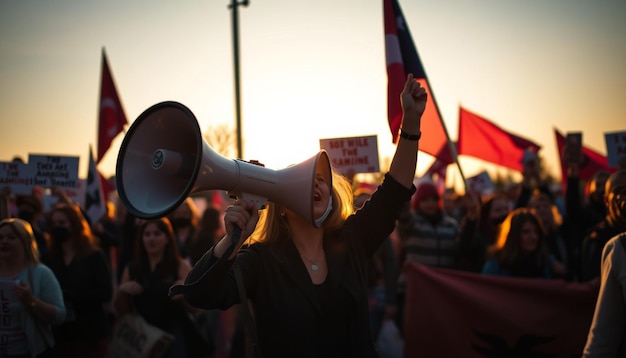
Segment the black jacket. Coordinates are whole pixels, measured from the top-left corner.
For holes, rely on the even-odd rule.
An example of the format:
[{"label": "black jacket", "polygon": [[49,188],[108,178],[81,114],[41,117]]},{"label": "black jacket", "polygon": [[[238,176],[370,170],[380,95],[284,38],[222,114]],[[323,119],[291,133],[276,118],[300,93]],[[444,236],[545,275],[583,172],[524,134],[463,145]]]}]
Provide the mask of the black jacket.
[{"label": "black jacket", "polygon": [[[273,246],[263,243],[257,243],[241,250],[233,261],[217,260],[212,254],[212,249],[197,263],[185,283],[194,282],[209,270],[198,285],[185,293],[185,299],[192,305],[205,308],[227,308],[240,302],[232,266],[235,259],[242,270],[246,291],[252,305],[260,347],[264,357],[376,357],[377,353],[370,330],[368,299],[368,266],[374,253],[395,227],[395,221],[416,188],[406,189],[387,174],[384,182],[362,209],[350,217],[339,231],[324,237],[324,247],[329,274],[326,279],[332,293],[333,310],[348,320],[327,315],[308,273],[293,242],[286,238]],[[330,324],[346,324],[346,340],[343,351],[324,337],[324,328]]]}]

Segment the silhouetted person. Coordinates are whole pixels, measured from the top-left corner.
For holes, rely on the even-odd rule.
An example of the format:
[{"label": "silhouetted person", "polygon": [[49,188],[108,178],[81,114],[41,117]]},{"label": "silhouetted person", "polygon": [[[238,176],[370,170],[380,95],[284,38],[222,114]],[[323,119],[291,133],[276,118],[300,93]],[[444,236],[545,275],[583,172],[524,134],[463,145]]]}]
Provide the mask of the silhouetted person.
[{"label": "silhouetted person", "polygon": [[582,261],[583,271],[582,281],[591,280],[600,276],[601,255],[605,244],[610,239],[620,233],[626,231],[626,170],[621,170],[610,175],[606,182],[604,200],[607,210],[607,215],[602,221],[593,227],[583,241]]}]

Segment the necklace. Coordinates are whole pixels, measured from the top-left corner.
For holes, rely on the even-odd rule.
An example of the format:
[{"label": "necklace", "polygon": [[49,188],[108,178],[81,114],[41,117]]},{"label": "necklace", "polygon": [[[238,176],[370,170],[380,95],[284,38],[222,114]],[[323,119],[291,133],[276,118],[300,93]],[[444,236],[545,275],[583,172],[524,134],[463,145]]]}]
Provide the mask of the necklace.
[{"label": "necklace", "polygon": [[316,271],[320,268],[319,267],[317,264],[318,258],[317,258],[314,260],[312,260],[301,254],[300,256],[307,260],[311,265],[310,267],[312,271]]}]

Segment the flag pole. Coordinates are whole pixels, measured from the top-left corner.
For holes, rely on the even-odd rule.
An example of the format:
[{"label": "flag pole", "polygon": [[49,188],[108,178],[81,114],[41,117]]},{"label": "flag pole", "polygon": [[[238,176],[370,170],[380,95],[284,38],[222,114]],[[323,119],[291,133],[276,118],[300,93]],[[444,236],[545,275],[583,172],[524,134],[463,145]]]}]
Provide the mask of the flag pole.
[{"label": "flag pole", "polygon": [[237,141],[237,154],[239,159],[243,158],[241,124],[241,105],[240,92],[239,53],[238,15],[238,5],[248,6],[250,0],[244,0],[240,2],[233,0],[228,8],[232,9],[233,43],[234,78],[235,98],[236,133]]},{"label": "flag pole", "polygon": [[431,90],[429,95],[431,96],[436,109],[439,114],[439,118],[445,134],[446,136],[448,146],[454,160],[458,168],[461,179],[463,183],[466,195],[469,191],[469,187],[461,166],[458,158],[458,154],[456,146],[452,141],[449,134],[448,130],[443,120],[443,116],[442,116],[437,103],[435,99],[434,92],[435,91]]},{"label": "flag pole", "polygon": [[[406,77],[408,73],[412,73],[415,78],[424,80],[430,89],[429,94],[434,105],[434,109],[439,118],[437,119],[443,130],[451,155],[458,166],[466,191],[468,187],[462,170],[458,160],[458,156],[456,148],[454,144],[451,140],[432,90],[429,83],[427,75],[416,48],[400,6],[397,0],[384,0],[384,17],[386,42],[388,41],[386,36],[390,35],[391,47],[386,49],[388,77],[394,75],[394,80],[399,81],[398,74],[391,69],[390,65],[397,63],[401,64],[404,77]],[[436,157],[443,156],[442,151],[445,147],[442,145],[438,147],[429,148],[426,152]],[[396,113],[390,112],[389,116],[390,125],[392,132],[396,130],[393,126],[393,122],[397,117],[399,112],[395,107]],[[398,90],[401,86],[397,85],[393,90]],[[446,166],[449,162],[449,159],[446,155]],[[394,140],[397,133],[392,133]],[[388,96],[392,93],[388,91]],[[398,42],[396,45],[394,41]]]},{"label": "flag pole", "polygon": [[[457,165],[465,190],[466,194],[469,192],[469,187],[458,158],[458,152],[456,146],[451,140],[446,126],[443,124],[443,120],[440,113],[440,118],[442,122],[442,125],[448,141],[449,148],[453,156],[453,158]],[[439,113],[439,109],[435,101],[435,105]],[[459,103],[459,117],[460,115],[460,110],[461,106]]]},{"label": "flag pole", "polygon": [[[434,91],[431,89],[429,94],[432,100],[436,110],[443,129],[446,136],[448,146],[451,154],[458,168],[460,176],[464,186],[465,192],[468,193],[469,191],[469,187],[458,158],[458,153],[455,144],[451,141],[449,133],[447,128],[443,120],[443,117],[440,110],[434,95]],[[423,71],[426,72],[425,68],[423,68]],[[426,74],[425,72],[426,78],[429,78]],[[431,85],[429,82],[429,86]]]}]

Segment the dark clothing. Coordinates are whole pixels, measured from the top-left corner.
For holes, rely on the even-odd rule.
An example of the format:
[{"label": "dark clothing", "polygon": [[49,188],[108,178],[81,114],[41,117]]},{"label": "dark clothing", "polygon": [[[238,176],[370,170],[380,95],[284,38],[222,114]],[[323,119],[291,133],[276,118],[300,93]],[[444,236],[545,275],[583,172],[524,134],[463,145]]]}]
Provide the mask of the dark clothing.
[{"label": "dark clothing", "polygon": [[369,285],[370,289],[380,286],[384,287],[385,299],[385,304],[396,304],[397,281],[399,272],[399,263],[392,243],[391,238],[387,238],[381,245],[370,262],[369,281]]},{"label": "dark clothing", "polygon": [[373,337],[377,338],[383,321],[385,310],[385,305],[397,305],[397,283],[399,272],[399,265],[397,257],[391,238],[387,238],[381,245],[370,262],[369,281],[369,286],[370,324],[372,331]]},{"label": "dark clothing", "polygon": [[576,224],[581,238],[591,229],[605,218],[607,211],[606,205],[602,202],[594,201],[590,196],[588,204],[583,204],[583,198],[581,197],[580,180],[578,177],[568,177],[567,179],[566,200],[566,217]]},{"label": "dark clothing", "polygon": [[99,246],[102,250],[110,267],[112,263],[111,250],[112,247],[120,247],[121,237],[120,231],[118,225],[112,220],[108,218],[103,218],[100,222],[103,228],[101,232],[93,231],[94,235],[99,239]]},{"label": "dark clothing", "polygon": [[194,246],[196,242],[197,228],[193,226],[190,226],[189,231],[183,241],[181,238],[178,238],[178,234],[176,232],[176,238],[177,248],[180,255],[181,256],[186,259],[191,257],[191,255],[195,253],[196,248]]},{"label": "dark clothing", "polygon": [[58,326],[53,326],[56,342],[72,341],[83,342],[97,350],[97,345],[100,340],[107,337],[109,317],[103,305],[111,300],[113,291],[111,271],[102,251],[98,249],[93,251],[84,258],[79,260],[75,258],[68,266],[64,263],[62,255],[50,256],[45,263],[51,268],[58,280],[62,289],[66,307],[68,314],[65,322]]},{"label": "dark clothing", "polygon": [[600,277],[601,267],[602,252],[606,243],[613,237],[625,231],[626,231],[626,224],[612,224],[605,219],[594,227],[583,240],[582,257],[582,270],[583,275],[581,281],[586,282]]},{"label": "dark clothing", "polygon": [[123,222],[119,223],[120,242],[116,276],[118,282],[120,281],[125,267],[132,261],[133,256],[138,234],[137,217],[129,213],[124,216]]},{"label": "dark clothing", "polygon": [[490,234],[478,229],[478,220],[469,220],[466,218],[461,227],[459,235],[457,265],[458,269],[477,273],[481,273],[484,265],[487,260],[487,251],[488,247],[494,244],[496,239],[495,232]]},{"label": "dark clothing", "polygon": [[213,231],[199,230],[197,235],[192,241],[188,243],[188,249],[190,262],[192,266],[196,264],[205,253],[214,245],[217,240]]},{"label": "dark clothing", "polygon": [[[172,276],[162,280],[154,271],[147,272],[146,276],[137,281],[144,289],[142,293],[133,297],[136,310],[147,322],[156,326],[164,330],[169,331],[169,327],[180,322],[183,318],[188,316],[181,302],[173,300],[168,296],[169,287],[171,287],[177,279],[177,272],[172,272]],[[136,279],[132,276],[131,279]]]},{"label": "dark clothing", "polygon": [[[324,235],[324,244],[328,273],[324,284],[316,288],[309,275],[292,240],[284,236],[278,244],[257,243],[241,250],[236,256],[237,263],[241,268],[247,294],[253,306],[260,348],[264,357],[377,357],[369,323],[368,292],[369,288],[368,273],[372,256],[383,242],[394,229],[396,219],[414,191],[414,186],[409,191],[387,174],[384,182],[362,209],[348,218],[343,227],[336,232]],[[214,257],[212,248],[196,265],[187,279],[187,283],[195,282],[207,271],[199,285],[186,291],[185,298],[193,305],[205,308],[227,308],[240,302],[238,291],[232,268],[233,260],[227,261],[225,257],[219,260]],[[329,329],[336,337],[328,337]]]},{"label": "dark clothing", "polygon": [[49,249],[48,248],[48,244],[46,240],[46,238],[42,230],[40,229],[36,226],[32,225],[33,233],[37,243],[38,250],[40,261],[42,262],[47,259]]},{"label": "dark clothing", "polygon": [[564,279],[571,281],[579,281],[581,276],[580,261],[580,253],[581,243],[576,234],[572,233],[567,224],[567,220],[565,220],[563,224],[559,226],[554,230],[547,232],[545,236],[546,240],[545,242],[549,252],[557,261],[565,265],[567,271]]},{"label": "dark clothing", "polygon": [[[599,253],[584,254],[589,250],[596,251],[597,248],[583,248],[585,238],[590,235],[590,230],[594,229],[606,217],[607,209],[605,203],[595,201],[590,196],[588,203],[584,204],[581,194],[580,181],[579,177],[568,177],[565,204],[566,211],[563,224],[566,229],[562,230],[568,239],[570,251],[573,274],[581,281],[589,281],[590,277],[599,275]],[[596,265],[596,263],[589,262],[585,263],[582,262],[591,260],[590,256],[597,256],[598,274],[589,272],[583,265]]]},{"label": "dark clothing", "polygon": [[[514,209],[523,207],[527,207],[531,197],[532,197],[534,189],[527,186],[522,186],[521,189],[520,194],[517,199],[514,205]],[[554,196],[550,190],[549,186],[546,184],[542,184],[535,189],[548,196],[548,197],[553,203],[555,200]]]},{"label": "dark clothing", "polygon": [[173,358],[182,357],[188,358],[205,357],[209,355],[213,348],[204,343],[198,331],[191,320],[181,300],[172,300],[168,295],[169,289],[178,278],[178,269],[162,277],[158,273],[160,264],[159,263],[153,272],[148,269],[142,271],[146,273],[140,278],[135,277],[134,263],[128,265],[130,279],[135,280],[143,287],[143,292],[138,295],[132,296],[132,308],[149,323],[174,336],[174,341],[165,356]]}]

